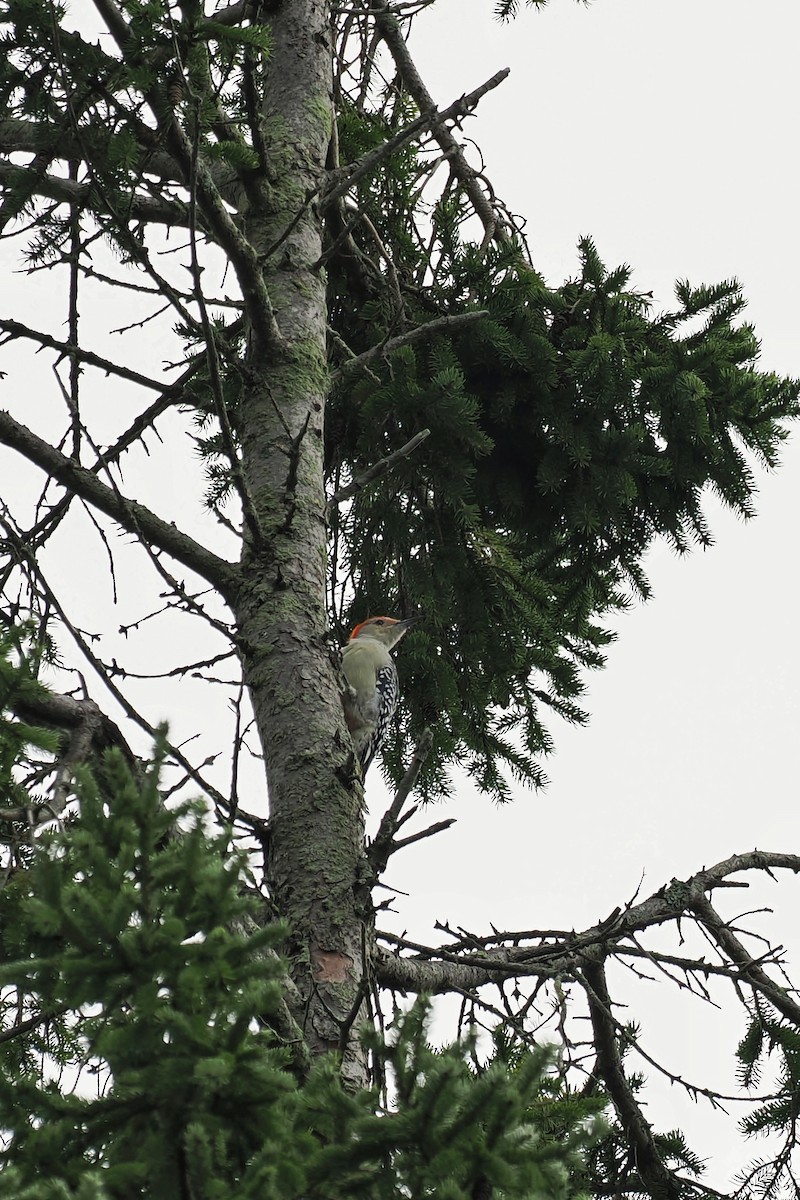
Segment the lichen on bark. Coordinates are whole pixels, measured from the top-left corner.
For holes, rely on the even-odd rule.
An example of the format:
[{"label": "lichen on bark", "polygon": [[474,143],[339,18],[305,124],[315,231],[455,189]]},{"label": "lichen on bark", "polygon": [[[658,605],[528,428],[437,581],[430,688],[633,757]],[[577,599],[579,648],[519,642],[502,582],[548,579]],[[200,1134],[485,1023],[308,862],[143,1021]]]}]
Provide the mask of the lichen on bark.
[{"label": "lichen on bark", "polygon": [[[337,677],[326,637],[325,586],[326,537],[322,439],[327,383],[325,278],[319,266],[322,248],[322,216],[307,198],[322,187],[333,115],[331,54],[328,5],[316,0],[281,5],[272,21],[273,50],[265,90],[263,121],[268,132],[267,203],[246,215],[245,232],[264,264],[263,273],[281,343],[250,342],[245,365],[248,380],[241,408],[242,469],[264,535],[260,545],[251,537],[243,549],[241,585],[235,606],[245,672],[263,745],[271,809],[270,891],[273,908],[290,928],[288,948],[296,990],[295,1015],[312,1049],[342,1048],[344,1077],[355,1087],[367,1083],[365,1063],[357,1041],[359,1022],[351,1018],[361,1003],[365,948],[371,945],[371,919],[360,881],[364,876],[364,834],[360,786],[349,767],[352,755],[342,715]],[[349,1031],[344,1048],[339,1046],[342,1027]]]}]

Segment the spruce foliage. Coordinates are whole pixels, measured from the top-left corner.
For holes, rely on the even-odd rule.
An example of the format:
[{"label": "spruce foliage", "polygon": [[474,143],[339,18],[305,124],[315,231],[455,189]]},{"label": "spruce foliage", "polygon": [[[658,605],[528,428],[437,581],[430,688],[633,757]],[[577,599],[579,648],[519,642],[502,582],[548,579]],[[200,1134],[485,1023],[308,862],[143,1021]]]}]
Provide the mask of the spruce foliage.
[{"label": "spruce foliage", "polygon": [[[543,782],[541,759],[551,746],[550,713],[581,723],[585,669],[603,665],[610,615],[649,590],[642,559],[659,536],[680,552],[712,541],[702,503],[709,490],[744,518],[753,515],[754,465],[773,467],[787,432],[784,422],[799,412],[797,382],[757,370],[758,341],[742,316],[745,300],[735,279],[709,287],[677,282],[675,309],[656,313],[651,296],[633,288],[630,267],[607,268],[590,237],[579,241],[579,273],[559,287],[550,287],[529,264],[519,239],[490,249],[475,242],[462,205],[443,194],[426,216],[430,242],[416,238],[418,157],[407,149],[361,188],[359,201],[393,252],[399,299],[355,292],[346,258],[331,274],[331,304],[337,340],[357,354],[411,326],[470,311],[486,313],[482,319],[400,347],[358,375],[344,359],[331,400],[327,455],[332,488],[427,427],[430,438],[384,480],[359,493],[337,517],[333,590],[343,627],[378,611],[422,611],[424,622],[402,650],[405,713],[395,745],[383,758],[396,779],[413,738],[431,724],[436,742],[428,788],[444,788],[447,762],[464,761],[482,789],[501,799],[509,793],[503,767],[527,781]],[[352,156],[362,151],[376,122],[344,111],[341,138]]]},{"label": "spruce foliage", "polygon": [[[745,1133],[779,1132],[785,1147],[746,1187],[772,1194],[790,1175],[800,1089],[800,1017],[792,995],[768,975],[780,956],[731,947],[698,901],[744,865],[727,863],[615,911],[589,929],[469,934],[442,948],[400,941],[399,964],[377,942],[372,891],[382,860],[365,841],[362,805],[326,635],[326,610],[336,635],[378,611],[424,617],[401,651],[402,705],[383,766],[398,779],[424,725],[435,740],[419,781],[423,797],[443,793],[453,761],[465,765],[488,796],[506,799],[509,773],[540,785],[553,716],[581,723],[586,670],[601,667],[614,615],[648,591],[644,555],[658,537],[680,552],[712,541],[703,501],[710,490],[744,519],[753,512],[755,466],[774,467],[788,421],[800,412],[799,384],[761,370],[739,283],[676,284],[674,308],[662,312],[625,265],[609,268],[591,238],[580,239],[575,277],[555,283],[537,273],[517,221],[475,171],[453,133],[470,105],[436,121],[402,39],[414,5],[215,4],[97,0],[104,34],[72,28],[67,7],[53,0],[6,0],[0,19],[2,225],[26,238],[28,269],[65,268],[70,278],[67,321],[52,334],[3,316],[3,344],[27,337],[68,366],[67,423],[49,441],[3,412],[3,444],[49,475],[45,490],[20,520],[1,504],[5,629],[0,636],[0,784],[6,846],[0,902],[0,1191],[11,1200],[391,1200],[570,1199],[584,1194],[690,1197],[703,1165],[678,1131],[654,1132],[638,1099],[645,1079],[621,1066],[639,1036],[596,991],[606,965],[634,948],[704,999],[710,963],[638,946],[637,935],[687,917],[707,933],[752,1018],[739,1052],[744,1087],[753,1087],[770,1053],[779,1065],[778,1087],[743,1123]],[[106,745],[126,738],[82,691],[47,694],[38,677],[53,613],[69,618],[36,559],[78,500],[94,513],[117,587],[107,517],[146,548],[160,588],[158,613],[206,618],[226,651],[164,672],[250,692],[270,787],[271,821],[241,805],[238,770],[248,730],[238,691],[234,742],[198,765],[174,746],[169,756],[213,798],[223,827],[210,832],[208,809],[164,790],[165,735],[147,764]],[[207,507],[237,545],[229,557],[159,515],[121,470],[128,452],[180,408],[208,469]],[[137,339],[166,308],[173,313],[178,381],[147,361],[150,377],[96,353],[82,326],[86,281],[153,304],[129,329]],[[413,987],[437,987],[504,1021],[487,1062],[473,1037],[438,1051],[429,1044],[425,997],[379,1035],[373,992]],[[98,368],[149,396],[106,446],[81,402],[81,375]],[[70,632],[132,721],[152,730],[122,689],[147,676],[103,657],[74,621]],[[568,986],[593,1003],[594,1042],[571,1038]],[[258,886],[232,836],[236,822],[269,850]],[[402,793],[382,826],[387,855],[436,829],[400,838]],[[562,1068],[538,1043],[550,999],[562,1038]],[[426,430],[427,440],[377,480],[368,469]],[[231,748],[231,790],[223,795],[204,767]],[[36,830],[71,804],[62,828],[41,838]],[[35,626],[12,627],[25,603],[39,615]],[[237,657],[243,673],[223,678],[217,664]],[[497,16],[513,17],[518,0],[496,0]],[[792,855],[771,854],[782,869],[799,869]],[[76,719],[94,731],[73,747]],[[328,593],[323,595],[325,535],[329,532]],[[617,1118],[599,1124],[611,1096]]]},{"label": "spruce foliage", "polygon": [[556,1096],[543,1103],[551,1057],[546,1050],[525,1055],[510,1070],[498,1057],[476,1073],[473,1042],[434,1051],[427,1042],[428,1005],[423,1001],[397,1020],[389,1038],[370,1038],[379,1076],[390,1081],[390,1099],[368,1090],[351,1096],[342,1089],[336,1059],[323,1059],[300,1077],[288,1044],[276,1033],[285,968],[275,951],[284,930],[272,923],[261,927],[246,891],[246,865],[224,837],[205,832],[202,808],[193,802],[166,808],[159,786],[163,744],[140,780],[134,778],[118,751],[110,751],[96,776],[84,768],[75,786],[82,819],[40,842],[31,863],[0,891],[3,1009],[17,1018],[0,1043],[0,1117],[3,1194],[13,1200],[168,1198],[185,1195],[201,1200],[391,1200],[402,1194],[468,1200],[482,1181],[506,1197],[569,1199],[594,1133],[595,1102],[566,1106]]},{"label": "spruce foliage", "polygon": [[[757,369],[758,341],[741,315],[745,300],[736,280],[705,287],[678,282],[674,310],[656,312],[649,294],[633,286],[629,267],[607,268],[590,237],[580,240],[578,274],[558,286],[547,283],[535,270],[519,233],[484,246],[462,192],[427,179],[431,150],[410,139],[358,178],[350,199],[364,219],[350,220],[351,207],[324,203],[331,394],[326,419],[328,482],[332,492],[425,428],[431,436],[409,459],[333,514],[330,610],[339,635],[375,612],[423,613],[425,623],[404,648],[403,709],[383,764],[396,780],[419,731],[430,724],[436,742],[421,782],[427,796],[446,790],[448,766],[458,760],[495,799],[508,797],[508,773],[538,785],[545,779],[541,761],[552,745],[551,714],[582,723],[585,670],[603,665],[610,615],[649,590],[641,562],[654,538],[664,537],[680,551],[712,540],[702,506],[709,489],[744,517],[753,513],[754,464],[774,465],[787,420],[798,413],[798,385]],[[125,4],[132,42],[124,62],[52,19],[48,0],[11,0],[0,43],[10,51],[0,69],[0,97],[9,116],[39,123],[43,161],[55,155],[66,127],[90,159],[93,218],[123,261],[143,266],[141,214],[170,222],[186,219],[182,191],[160,186],[141,208],[142,177],[160,176],[159,146],[137,115],[141,102],[170,103],[210,178],[240,178],[244,195],[258,174],[259,148],[243,134],[255,94],[269,73],[270,30],[255,20],[241,28],[203,19],[198,9],[177,23],[161,5]],[[226,439],[235,437],[246,353],[241,323],[209,307],[230,434],[223,435],[207,372],[198,371],[183,398],[196,412],[209,479],[208,504],[223,502],[232,490]],[[420,115],[407,91],[365,85],[337,96],[339,162],[356,164]],[[5,216],[37,214],[28,261],[39,266],[65,255],[72,228],[61,207],[35,201],[36,175],[12,169],[5,181]],[[485,312],[471,325],[447,328],[354,368],[357,356],[435,320]],[[187,319],[178,326],[191,356],[208,331]],[[499,4],[498,16],[513,17],[516,4]]]},{"label": "spruce foliage", "polygon": [[26,701],[42,696],[46,690],[37,678],[42,660],[52,657],[52,647],[36,638],[34,622],[29,621],[0,628],[0,729],[0,803],[6,808],[14,809],[36,802],[40,795],[37,778],[42,764],[58,749],[60,738],[56,732],[10,714],[25,709]]}]

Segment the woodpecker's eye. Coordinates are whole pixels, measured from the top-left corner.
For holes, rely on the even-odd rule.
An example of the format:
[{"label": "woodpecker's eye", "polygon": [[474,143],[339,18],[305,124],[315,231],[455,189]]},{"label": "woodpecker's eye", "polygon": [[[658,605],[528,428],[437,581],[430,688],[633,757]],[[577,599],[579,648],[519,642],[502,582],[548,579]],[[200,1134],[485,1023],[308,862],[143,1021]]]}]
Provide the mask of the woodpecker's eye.
[{"label": "woodpecker's eye", "polygon": [[377,619],[373,622],[375,625],[379,625],[383,626],[385,623],[384,619],[380,618],[382,619]]}]

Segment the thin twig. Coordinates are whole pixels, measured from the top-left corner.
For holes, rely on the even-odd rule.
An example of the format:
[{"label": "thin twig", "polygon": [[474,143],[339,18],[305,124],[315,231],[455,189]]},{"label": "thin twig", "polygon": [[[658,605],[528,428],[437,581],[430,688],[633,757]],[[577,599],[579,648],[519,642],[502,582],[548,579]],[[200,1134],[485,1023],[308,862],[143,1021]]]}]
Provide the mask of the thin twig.
[{"label": "thin twig", "polygon": [[433,738],[430,729],[425,728],[417,741],[411,761],[397,790],[390,806],[384,814],[375,837],[367,850],[367,856],[377,876],[384,870],[394,848],[393,838],[399,824],[403,807],[415,784],[423,764],[432,746]]},{"label": "thin twig", "polygon": [[[510,241],[510,235],[500,219],[496,208],[479,183],[477,173],[468,163],[461,147],[452,134],[443,124],[436,124],[432,131],[443,152],[448,155],[452,169],[484,227],[483,245],[487,246],[492,240],[505,245]],[[371,0],[369,8],[376,13],[376,27],[392,56],[403,83],[423,113],[436,107],[411,56],[399,22],[386,0]]]},{"label": "thin twig", "polygon": [[330,513],[332,509],[355,495],[370,483],[386,474],[397,462],[409,456],[430,434],[430,429],[424,429],[419,432],[403,446],[382,459],[360,474],[348,485],[338,490],[329,500],[326,506],[326,513]]},{"label": "thin twig", "polygon": [[358,181],[375,169],[383,160],[416,138],[419,133],[427,129],[437,130],[450,120],[463,118],[471,112],[483,96],[503,82],[510,72],[508,68],[498,72],[472,92],[463,95],[445,109],[439,111],[429,97],[429,104],[419,106],[423,109],[421,115],[390,138],[365,154],[359,159],[331,173],[332,187],[323,195],[322,204],[327,207],[344,197]]},{"label": "thin twig", "polygon": [[405,333],[378,343],[366,351],[342,364],[332,375],[333,382],[363,369],[376,359],[384,357],[405,346],[426,340],[437,333],[458,328],[489,316],[488,310],[472,310],[467,312],[440,317],[420,325]]},{"label": "thin twig", "polygon": [[394,853],[400,849],[426,838],[434,835],[449,828],[456,823],[456,818],[453,817],[437,822],[414,834],[402,839],[398,839],[393,842],[391,848],[391,852]]}]

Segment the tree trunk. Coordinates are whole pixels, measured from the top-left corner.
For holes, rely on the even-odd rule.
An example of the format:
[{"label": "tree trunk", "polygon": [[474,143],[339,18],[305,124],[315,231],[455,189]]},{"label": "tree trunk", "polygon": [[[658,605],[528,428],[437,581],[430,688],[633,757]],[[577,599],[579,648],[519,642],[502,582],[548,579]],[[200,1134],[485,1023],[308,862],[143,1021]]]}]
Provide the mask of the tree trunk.
[{"label": "tree trunk", "polygon": [[264,263],[264,279],[272,306],[276,337],[251,328],[240,427],[244,484],[259,528],[249,532],[242,559],[243,580],[235,605],[245,672],[264,751],[271,809],[270,890],[275,909],[289,927],[288,948],[299,999],[295,1013],[314,1053],[342,1045],[344,1077],[353,1087],[366,1084],[366,1066],[354,1037],[359,1024],[369,912],[364,870],[364,832],[360,785],[352,777],[352,753],[344,724],[336,674],[326,639],[325,591],[326,537],[323,468],[323,427],[326,386],[326,305],[324,273],[317,267],[322,249],[322,221],[312,196],[321,186],[333,119],[331,37],[328,8],[321,0],[285,0],[272,22],[273,44],[263,116],[263,135],[268,157],[264,200],[246,214],[244,233]]}]

